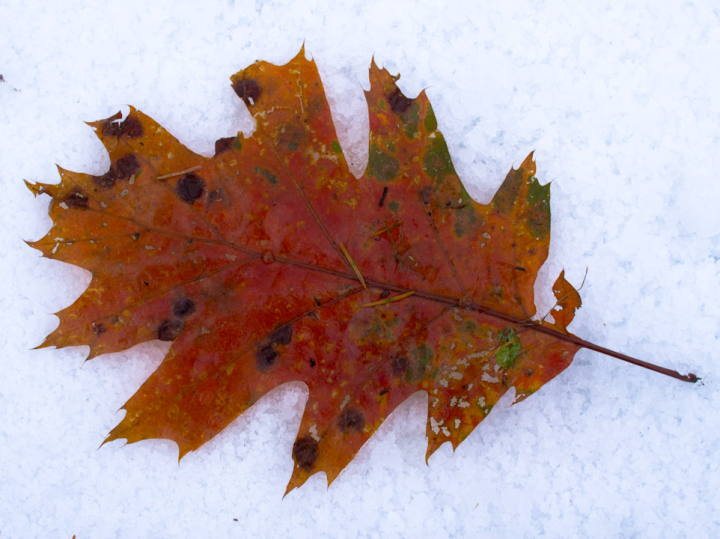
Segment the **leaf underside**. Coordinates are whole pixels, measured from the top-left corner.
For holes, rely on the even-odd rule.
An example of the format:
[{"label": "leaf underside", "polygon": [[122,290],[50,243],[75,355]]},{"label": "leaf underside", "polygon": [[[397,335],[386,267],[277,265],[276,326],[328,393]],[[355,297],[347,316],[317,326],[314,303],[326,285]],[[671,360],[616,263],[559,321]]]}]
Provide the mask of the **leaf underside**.
[{"label": "leaf underside", "polygon": [[540,325],[565,334],[581,299],[561,273],[553,288],[557,301],[553,322],[535,321],[534,286],[538,270],[547,257],[550,235],[549,187],[538,184],[532,153],[517,170],[511,170],[490,204],[481,206],[470,198],[455,171],[425,92],[410,100],[396,86],[397,77],[371,63],[367,101],[370,120],[369,160],[365,176],[357,180],[350,172],[337,138],[318,70],[302,51],[283,67],[259,61],[231,77],[233,88],[257,121],[254,135],[219,139],[212,159],[194,154],[148,116],[136,110],[90,124],[110,154],[111,169],[100,177],[60,169],[61,184],[27,184],[34,194],[50,194],[53,227],[43,239],[29,244],[48,257],[91,270],[92,284],[74,304],[58,313],[60,325],[40,347],[90,345],[90,358],[156,339],[174,342],[163,362],[123,407],[127,415],[105,440],[163,438],[177,442],[181,457],[204,444],[272,389],[288,381],[303,381],[310,393],[292,453],[294,466],[288,492],[322,470],[332,482],[397,405],[421,389],[429,394],[426,460],[447,440],[456,448],[512,386],[521,401],[568,367],[579,347],[537,330]]}]

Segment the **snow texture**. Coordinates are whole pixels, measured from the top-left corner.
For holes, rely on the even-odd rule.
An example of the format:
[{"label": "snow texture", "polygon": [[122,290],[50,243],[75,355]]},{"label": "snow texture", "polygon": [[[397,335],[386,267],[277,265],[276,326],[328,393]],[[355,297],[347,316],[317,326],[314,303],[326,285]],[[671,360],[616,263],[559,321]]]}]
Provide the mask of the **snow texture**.
[{"label": "snow texture", "polygon": [[[352,2],[114,1],[106,2],[3,0],[0,10],[0,267],[0,538],[333,537],[572,537],[712,538],[720,536],[719,479],[720,187],[716,165],[720,149],[720,10],[714,1],[575,2],[531,0],[438,3],[364,0]],[[342,145],[359,175],[367,159],[368,119],[363,95],[371,58],[401,76],[400,87],[411,97],[426,87],[460,175],[475,198],[487,203],[508,171],[534,149],[541,183],[552,181],[552,244],[536,289],[541,311],[551,306],[551,284],[561,269],[578,286],[589,269],[582,293],[584,304],[570,330],[589,341],[704,378],[694,386],[584,350],[571,367],[531,398],[512,408],[499,406],[454,453],[447,444],[425,466],[425,394],[412,396],[382,427],[328,491],[322,473],[282,500],[292,466],[291,449],[307,394],[300,383],[278,388],[204,447],[177,463],[177,446],[167,441],[98,445],[123,414],[117,411],[161,361],[168,345],[155,342],[84,363],[87,347],[31,351],[58,323],[53,313],[75,301],[90,281],[86,271],[42,258],[21,241],[38,239],[50,228],[46,195],[35,200],[21,180],[58,182],[54,165],[101,175],[110,161],[85,121],[106,118],[129,103],[153,117],[193,150],[211,156],[215,139],[253,128],[248,113],[231,88],[227,77],[258,59],[285,64],[304,42],[324,80]]]}]

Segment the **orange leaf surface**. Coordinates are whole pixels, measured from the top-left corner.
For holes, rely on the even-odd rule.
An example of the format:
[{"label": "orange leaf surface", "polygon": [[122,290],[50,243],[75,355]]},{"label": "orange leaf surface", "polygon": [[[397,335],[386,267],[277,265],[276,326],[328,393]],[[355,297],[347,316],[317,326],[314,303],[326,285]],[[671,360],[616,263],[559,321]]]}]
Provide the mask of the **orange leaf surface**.
[{"label": "orange leaf surface", "polygon": [[569,366],[579,346],[563,339],[581,298],[561,274],[553,288],[558,301],[553,322],[535,321],[534,282],[548,252],[550,236],[549,187],[538,184],[531,154],[517,170],[511,170],[490,204],[481,206],[470,198],[455,171],[425,92],[410,100],[399,91],[395,77],[372,63],[367,100],[370,118],[369,162],[364,178],[352,176],[339,145],[317,67],[301,53],[283,67],[260,61],[231,77],[234,89],[257,121],[253,136],[219,139],[212,159],[194,154],[149,117],[134,109],[122,122],[120,114],[91,125],[111,156],[111,169],[100,177],[60,169],[60,185],[28,185],[33,192],[51,195],[50,214],[55,224],[47,236],[31,245],[48,257],[91,270],[92,284],[74,304],[58,313],[60,324],[41,346],[90,346],[90,358],[155,339],[174,341],[164,361],[123,407],[128,413],[106,440],[164,438],[177,442],[181,456],[202,446],[269,391],[286,382],[302,380],[310,393],[292,453],[295,464],[287,491],[303,484],[310,475],[324,470],[331,483],[391,412],[414,392],[427,391],[429,399],[427,458],[447,440],[456,448],[487,415],[504,393],[514,386],[520,401]]}]

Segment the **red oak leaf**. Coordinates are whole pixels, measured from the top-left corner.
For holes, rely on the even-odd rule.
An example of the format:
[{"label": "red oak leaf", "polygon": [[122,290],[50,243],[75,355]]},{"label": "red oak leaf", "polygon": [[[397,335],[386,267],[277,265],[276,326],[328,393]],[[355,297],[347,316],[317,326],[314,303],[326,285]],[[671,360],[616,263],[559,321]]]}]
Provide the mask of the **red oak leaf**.
[{"label": "red oak leaf", "polygon": [[514,387],[521,401],[569,366],[578,348],[590,345],[566,332],[581,298],[561,274],[553,288],[557,301],[553,323],[535,319],[533,283],[547,256],[550,237],[549,187],[538,184],[532,155],[508,175],[490,204],[481,206],[470,198],[454,169],[425,92],[412,100],[402,94],[389,72],[372,64],[367,99],[370,117],[369,163],[364,177],[357,179],[349,172],[315,64],[302,53],[282,67],[260,61],[231,77],[233,87],[258,124],[252,136],[219,139],[212,159],[192,153],[153,120],[135,109],[122,121],[119,114],[91,125],[111,156],[111,169],[100,177],[60,169],[60,185],[28,185],[33,192],[50,194],[53,227],[46,237],[30,244],[48,257],[91,270],[92,284],[74,304],[58,313],[60,324],[41,346],[90,345],[90,358],[155,339],[174,342],[161,365],[123,407],[128,414],[106,439],[134,442],[152,437],[176,441],[181,456],[203,445],[273,388],[290,381],[304,381],[310,394],[292,452],[295,465],[288,490],[303,484],[310,475],[324,470],[331,483],[395,408],[417,390],[429,394],[427,458],[447,440],[455,447],[483,420],[504,393]]}]

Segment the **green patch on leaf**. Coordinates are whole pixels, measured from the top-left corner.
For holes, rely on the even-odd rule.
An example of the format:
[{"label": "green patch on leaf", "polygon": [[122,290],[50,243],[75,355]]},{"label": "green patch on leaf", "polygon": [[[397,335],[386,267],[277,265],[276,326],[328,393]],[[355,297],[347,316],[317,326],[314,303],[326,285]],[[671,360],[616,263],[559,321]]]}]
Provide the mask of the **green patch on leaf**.
[{"label": "green patch on leaf", "polygon": [[272,184],[277,184],[278,180],[277,176],[270,171],[264,168],[258,167],[253,168],[253,172],[261,176]]},{"label": "green patch on leaf", "polygon": [[437,128],[437,121],[432,109],[428,104],[428,110],[424,120],[424,125],[427,133],[433,133]]},{"label": "green patch on leaf", "polygon": [[237,136],[233,142],[232,146],[234,150],[239,151],[242,149],[242,143],[239,136]]},{"label": "green patch on leaf", "polygon": [[478,329],[478,327],[475,322],[466,319],[460,327],[460,331],[464,333],[471,333],[471,334],[475,333]]},{"label": "green patch on leaf", "polygon": [[404,379],[408,382],[416,381],[422,378],[425,374],[426,366],[429,364],[433,357],[433,351],[426,343],[422,343],[410,353],[414,358],[412,365],[407,370],[405,374]]},{"label": "green patch on leaf", "polygon": [[434,138],[430,139],[423,160],[423,166],[426,173],[432,177],[437,177],[442,171],[454,172],[447,146],[443,138],[437,136]]},{"label": "green patch on leaf", "polygon": [[541,202],[549,203],[549,184],[542,186],[535,177],[530,177],[528,181],[528,190],[526,198],[529,205],[533,206]]},{"label": "green patch on leaf", "polygon": [[377,147],[374,143],[370,149],[367,169],[369,177],[373,177],[383,182],[391,182],[395,177],[399,169],[399,164],[397,160]]},{"label": "green patch on leaf", "polygon": [[336,153],[340,154],[341,152],[341,148],[338,142],[339,141],[333,140],[331,144],[331,149]]},{"label": "green patch on leaf", "polygon": [[501,331],[498,337],[499,343],[499,347],[496,352],[496,360],[498,365],[503,368],[507,368],[511,366],[522,351],[520,339],[518,338],[514,328],[508,327]]},{"label": "green patch on leaf", "polygon": [[397,215],[400,205],[399,203],[395,201],[391,201],[388,205],[388,207],[390,210],[391,211]]}]

